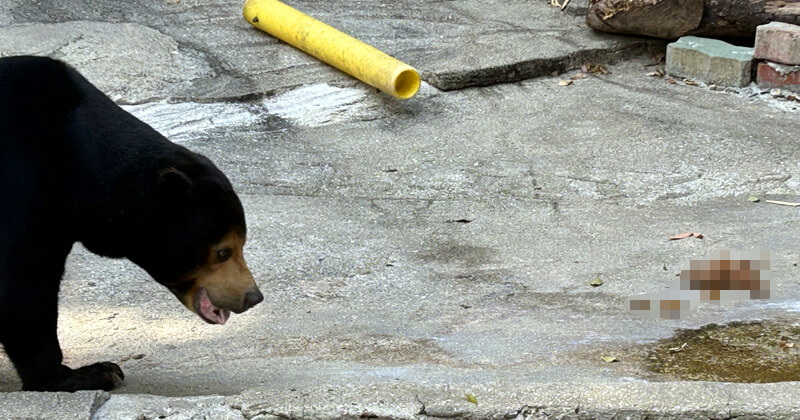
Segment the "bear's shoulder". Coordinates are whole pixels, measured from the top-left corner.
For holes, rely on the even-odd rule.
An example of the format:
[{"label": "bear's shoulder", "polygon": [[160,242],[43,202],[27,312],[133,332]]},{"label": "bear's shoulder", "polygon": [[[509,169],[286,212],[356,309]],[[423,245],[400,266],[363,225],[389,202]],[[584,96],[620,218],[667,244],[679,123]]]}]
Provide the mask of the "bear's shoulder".
[{"label": "bear's shoulder", "polygon": [[77,105],[84,93],[85,88],[76,82],[75,77],[77,72],[63,62],[45,57],[27,56],[0,58],[0,121],[4,122],[3,127],[6,134],[17,129],[45,129],[49,126],[46,122],[63,115],[65,111]]}]

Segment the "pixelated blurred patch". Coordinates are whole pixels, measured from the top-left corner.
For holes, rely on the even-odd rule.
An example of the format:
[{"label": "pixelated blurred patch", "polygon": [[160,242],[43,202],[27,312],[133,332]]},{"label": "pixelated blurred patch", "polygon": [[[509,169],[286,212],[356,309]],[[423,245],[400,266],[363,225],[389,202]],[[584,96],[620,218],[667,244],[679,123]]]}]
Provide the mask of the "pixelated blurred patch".
[{"label": "pixelated blurred patch", "polygon": [[707,259],[691,260],[687,268],[681,271],[679,279],[674,282],[673,286],[660,292],[633,296],[628,299],[628,310],[635,314],[664,319],[682,319],[688,316],[691,309],[704,302],[717,303],[747,299],[770,299],[771,263],[771,252],[767,250],[745,251],[720,250],[715,252]]}]

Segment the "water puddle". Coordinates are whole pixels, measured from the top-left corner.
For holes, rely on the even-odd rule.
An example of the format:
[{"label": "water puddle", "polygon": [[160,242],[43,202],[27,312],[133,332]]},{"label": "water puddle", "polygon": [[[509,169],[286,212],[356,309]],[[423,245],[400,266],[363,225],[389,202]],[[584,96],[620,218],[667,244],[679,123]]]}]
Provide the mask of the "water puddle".
[{"label": "water puddle", "polygon": [[800,322],[783,319],[751,322],[736,322],[724,325],[711,324],[698,329],[678,331],[673,337],[659,341],[648,346],[644,363],[647,370],[654,373],[669,375],[682,380],[691,380],[760,383],[769,382],[800,381]]}]

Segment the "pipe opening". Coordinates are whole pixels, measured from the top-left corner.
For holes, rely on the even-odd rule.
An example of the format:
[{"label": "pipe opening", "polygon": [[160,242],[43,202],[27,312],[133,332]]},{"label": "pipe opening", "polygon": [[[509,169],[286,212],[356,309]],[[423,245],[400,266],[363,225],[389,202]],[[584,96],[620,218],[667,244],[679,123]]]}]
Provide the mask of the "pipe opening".
[{"label": "pipe opening", "polygon": [[406,69],[398,74],[395,79],[394,88],[397,97],[401,99],[407,99],[412,97],[418,90],[420,86],[420,79],[418,73],[413,69]]}]

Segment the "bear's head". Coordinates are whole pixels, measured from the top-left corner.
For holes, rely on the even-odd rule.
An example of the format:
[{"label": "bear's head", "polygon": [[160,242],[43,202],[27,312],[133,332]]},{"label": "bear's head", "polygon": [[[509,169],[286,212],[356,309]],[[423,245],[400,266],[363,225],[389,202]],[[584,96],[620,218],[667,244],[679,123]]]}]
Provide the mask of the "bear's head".
[{"label": "bear's head", "polygon": [[148,204],[138,207],[143,210],[142,219],[148,225],[139,227],[147,234],[132,247],[129,258],[142,267],[158,282],[165,286],[188,308],[208,323],[224,324],[232,312],[241,313],[261,302],[263,298],[244,259],[243,250],[246,238],[246,226],[242,205],[226,177],[207,158],[184,150],[179,153],[184,159],[172,158],[156,165],[157,169],[148,194],[140,199]]}]

